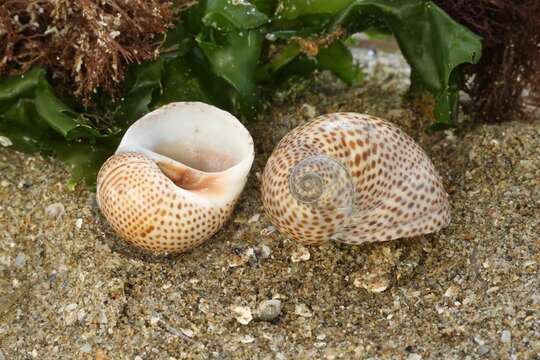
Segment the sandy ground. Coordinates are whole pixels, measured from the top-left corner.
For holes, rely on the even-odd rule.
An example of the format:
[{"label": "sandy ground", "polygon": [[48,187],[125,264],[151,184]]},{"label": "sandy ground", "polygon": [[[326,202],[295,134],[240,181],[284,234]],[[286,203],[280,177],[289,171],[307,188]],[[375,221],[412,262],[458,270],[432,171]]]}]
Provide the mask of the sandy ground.
[{"label": "sandy ground", "polygon": [[[401,97],[407,86],[407,72],[402,59],[394,55],[380,58],[371,57],[362,64],[373,74],[362,87],[350,89],[325,74],[288,92],[276,95],[271,107],[250,129],[256,142],[257,156],[249,183],[230,222],[210,242],[181,256],[150,256],[125,245],[112,232],[97,208],[94,194],[81,186],[67,191],[68,172],[62,163],[0,148],[0,359],[310,359],[540,359],[540,119],[528,122],[517,121],[498,125],[474,125],[467,118],[456,133],[427,133],[428,121],[401,106]],[[273,146],[289,130],[316,115],[337,110],[363,112],[381,116],[398,124],[424,147],[439,170],[451,197],[453,222],[439,234],[357,247],[334,244],[303,248],[273,232],[261,206],[258,177]],[[257,308],[266,300],[278,299],[283,309],[263,320]]]}]

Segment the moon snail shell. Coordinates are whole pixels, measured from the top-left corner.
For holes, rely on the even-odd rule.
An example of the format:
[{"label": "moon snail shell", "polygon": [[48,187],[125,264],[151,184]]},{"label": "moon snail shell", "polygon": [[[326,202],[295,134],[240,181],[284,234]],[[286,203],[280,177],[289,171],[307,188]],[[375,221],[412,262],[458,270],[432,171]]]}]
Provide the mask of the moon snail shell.
[{"label": "moon snail shell", "polygon": [[354,113],[335,113],[321,116],[293,130],[285,136],[274,150],[267,163],[262,176],[262,198],[265,209],[273,224],[285,235],[304,244],[315,244],[330,240],[351,244],[359,244],[364,242],[385,241],[435,232],[448,225],[450,221],[448,196],[443,187],[439,176],[428,156],[413,139],[391,123],[372,116]]},{"label": "moon snail shell", "polygon": [[253,141],[248,131],[233,115],[207,104],[195,102],[169,104],[146,115],[134,123],[126,132],[115,154],[107,160],[100,170],[97,180],[97,199],[102,212],[115,231],[129,243],[141,248],[157,252],[184,252],[202,243],[212,237],[228,219],[239,196],[243,189],[254,158]]}]

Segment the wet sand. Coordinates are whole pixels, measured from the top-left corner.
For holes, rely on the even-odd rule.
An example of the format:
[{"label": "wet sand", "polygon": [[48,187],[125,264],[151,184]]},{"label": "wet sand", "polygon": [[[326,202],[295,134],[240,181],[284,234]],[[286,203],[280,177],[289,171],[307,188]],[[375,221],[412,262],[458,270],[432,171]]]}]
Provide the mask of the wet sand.
[{"label": "wet sand", "polygon": [[[327,73],[278,94],[257,121],[248,125],[256,144],[257,156],[247,186],[232,218],[211,241],[181,256],[152,256],[129,247],[116,237],[98,210],[93,193],[82,186],[67,190],[69,174],[62,162],[0,149],[0,359],[368,359],[534,359],[540,357],[540,119],[492,125],[479,124],[462,115],[462,124],[456,132],[428,133],[429,120],[402,106],[401,98],[408,86],[407,66],[397,54],[377,56],[355,51],[369,75],[362,87],[348,88]],[[421,144],[439,170],[450,195],[453,222],[438,234],[363,246],[349,246],[329,243],[319,247],[302,248],[273,230],[263,212],[259,194],[260,174],[273,147],[287,131],[319,114],[337,111],[355,111],[378,115],[396,123]],[[280,300],[283,309],[268,320],[257,319],[257,306],[270,298]]]}]

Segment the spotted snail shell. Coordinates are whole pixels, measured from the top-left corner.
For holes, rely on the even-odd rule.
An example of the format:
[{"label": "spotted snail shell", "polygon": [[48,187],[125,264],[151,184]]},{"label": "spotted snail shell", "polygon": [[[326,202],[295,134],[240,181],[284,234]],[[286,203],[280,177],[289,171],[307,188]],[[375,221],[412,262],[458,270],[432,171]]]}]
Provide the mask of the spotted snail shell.
[{"label": "spotted snail shell", "polygon": [[138,247],[158,252],[182,252],[197,246],[215,234],[229,217],[245,183],[254,158],[253,141],[248,131],[233,115],[212,106],[195,102],[169,104],[148,114],[133,124],[126,132],[116,152],[101,168],[97,180],[97,199],[102,212],[115,231],[128,242]]},{"label": "spotted snail shell", "polygon": [[442,185],[441,180],[431,161],[418,144],[401,130],[390,123],[372,116],[354,113],[336,113],[321,116],[293,130],[285,136],[274,150],[267,163],[262,178],[262,198],[265,209],[271,220],[282,233],[291,238],[305,244],[314,244],[329,240],[352,244],[377,241],[385,241],[435,232],[448,225],[450,221],[448,197]]}]

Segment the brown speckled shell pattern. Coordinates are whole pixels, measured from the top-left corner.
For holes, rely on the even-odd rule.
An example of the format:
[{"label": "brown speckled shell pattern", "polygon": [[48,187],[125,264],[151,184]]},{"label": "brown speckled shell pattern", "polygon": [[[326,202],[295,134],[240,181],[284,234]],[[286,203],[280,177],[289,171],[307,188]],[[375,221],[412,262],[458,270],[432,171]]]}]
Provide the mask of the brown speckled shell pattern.
[{"label": "brown speckled shell pattern", "polygon": [[233,210],[236,199],[222,206],[214,207],[211,202],[205,203],[190,201],[187,191],[178,187],[164,175],[155,162],[140,153],[125,152],[114,155],[108,159],[99,172],[97,180],[97,190],[99,205],[104,215],[115,231],[128,242],[138,247],[155,252],[182,252],[190,249],[211,238],[228,218]]},{"label": "brown speckled shell pattern", "polygon": [[[451,219],[448,198],[438,174],[429,158],[415,141],[394,125],[374,116],[352,113],[336,113],[321,116],[293,130],[285,136],[274,150],[266,165],[262,178],[262,198],[265,209],[273,224],[286,236],[305,244],[315,244],[330,240],[353,244],[377,241],[385,241],[435,232],[448,225]],[[300,201],[291,192],[290,177],[294,167],[304,159],[321,155],[338,162],[345,168],[354,190],[347,196],[352,196],[352,212],[336,211],[336,207]],[[344,191],[337,194],[343,196]]]}]

